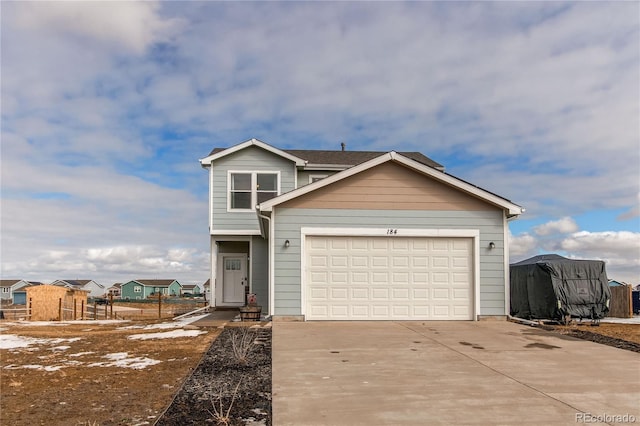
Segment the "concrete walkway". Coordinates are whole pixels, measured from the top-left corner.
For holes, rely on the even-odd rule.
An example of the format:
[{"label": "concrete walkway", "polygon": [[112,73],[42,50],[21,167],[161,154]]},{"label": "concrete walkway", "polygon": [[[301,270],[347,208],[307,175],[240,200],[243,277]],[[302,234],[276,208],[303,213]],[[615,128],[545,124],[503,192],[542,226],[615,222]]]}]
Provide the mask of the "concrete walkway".
[{"label": "concrete walkway", "polygon": [[237,308],[236,310],[216,310],[210,313],[205,317],[199,320],[192,323],[192,325],[202,327],[216,327],[223,326],[232,321],[235,317],[239,315]]},{"label": "concrete walkway", "polygon": [[508,322],[327,322],[273,323],[273,424],[278,425],[495,425],[615,424],[634,419],[640,423],[640,358],[639,354]]}]

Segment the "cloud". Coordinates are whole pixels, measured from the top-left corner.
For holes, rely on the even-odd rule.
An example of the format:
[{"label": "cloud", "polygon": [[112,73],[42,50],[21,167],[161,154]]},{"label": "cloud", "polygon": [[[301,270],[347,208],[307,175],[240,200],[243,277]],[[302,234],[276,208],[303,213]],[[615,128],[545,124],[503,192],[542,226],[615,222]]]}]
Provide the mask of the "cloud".
[{"label": "cloud", "polygon": [[25,30],[42,32],[55,37],[65,36],[80,39],[88,38],[120,49],[124,49],[136,53],[141,53],[152,44],[167,40],[179,30],[184,23],[181,19],[166,19],[159,15],[160,4],[154,0],[145,2],[85,2],[77,3],[55,2],[48,3],[36,2],[27,2],[14,5],[15,9],[12,14],[17,26]]},{"label": "cloud", "polygon": [[565,234],[574,232],[578,230],[578,226],[574,220],[570,217],[565,217],[558,220],[549,222],[535,227],[533,229],[536,234],[540,236],[544,236],[557,233],[561,234]]}]

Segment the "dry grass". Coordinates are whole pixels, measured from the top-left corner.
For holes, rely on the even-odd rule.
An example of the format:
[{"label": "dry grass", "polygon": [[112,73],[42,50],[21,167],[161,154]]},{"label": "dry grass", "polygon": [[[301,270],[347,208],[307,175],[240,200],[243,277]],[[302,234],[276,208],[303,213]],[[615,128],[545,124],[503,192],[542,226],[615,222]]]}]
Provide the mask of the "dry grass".
[{"label": "dry grass", "polygon": [[[220,330],[212,329],[200,336],[163,339],[137,340],[128,339],[129,335],[162,332],[167,330],[122,329],[123,326],[152,324],[158,321],[131,322],[103,325],[85,321],[78,324],[41,326],[7,325],[7,321],[0,321],[3,335],[13,334],[25,337],[55,339],[81,339],[48,344],[39,344],[24,348],[0,350],[0,380],[3,386],[0,401],[0,424],[17,426],[52,425],[114,425],[153,424],[154,420],[167,406],[189,372],[195,367]],[[90,366],[91,363],[105,363],[105,355],[126,352],[130,358],[152,359],[161,362],[139,369],[110,366]],[[52,371],[37,369],[32,366],[49,367]]]}]

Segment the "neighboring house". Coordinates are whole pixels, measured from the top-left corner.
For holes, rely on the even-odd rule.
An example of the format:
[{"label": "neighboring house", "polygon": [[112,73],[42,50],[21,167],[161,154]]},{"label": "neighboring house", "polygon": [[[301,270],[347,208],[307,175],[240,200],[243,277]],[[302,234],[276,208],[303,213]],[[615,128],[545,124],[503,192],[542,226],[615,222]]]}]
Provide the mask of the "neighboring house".
[{"label": "neighboring house", "polygon": [[68,280],[57,280],[52,283],[52,285],[61,286],[66,287],[72,289],[79,289],[84,290],[88,292],[88,297],[94,298],[97,297],[103,297],[106,293],[105,286],[96,282],[92,280]]},{"label": "neighboring house", "polygon": [[24,280],[12,280],[4,279],[0,281],[0,299],[3,301],[13,301],[13,303],[17,303],[14,300],[14,292],[32,284],[31,282]]},{"label": "neighboring house", "polygon": [[137,280],[133,280],[121,285],[121,298],[134,300],[137,299],[145,299],[158,293],[169,296],[176,296],[180,295],[182,285],[178,281],[171,279],[141,279]]},{"label": "neighboring house", "polygon": [[278,319],[335,320],[468,320],[509,314],[508,259],[508,220],[515,218],[525,210],[506,199],[445,173],[444,167],[419,153],[293,150],[281,150],[254,138],[230,148],[217,148],[199,162],[209,171],[209,229],[212,250],[211,259],[211,306],[242,306],[247,292],[255,293],[264,311]]},{"label": "neighboring house", "polygon": [[115,283],[115,284],[107,289],[107,295],[111,295],[115,298],[120,298],[121,294],[121,289],[122,283]]},{"label": "neighboring house", "polygon": [[202,294],[200,286],[196,284],[184,284],[186,285],[182,285],[182,294],[198,295]]}]

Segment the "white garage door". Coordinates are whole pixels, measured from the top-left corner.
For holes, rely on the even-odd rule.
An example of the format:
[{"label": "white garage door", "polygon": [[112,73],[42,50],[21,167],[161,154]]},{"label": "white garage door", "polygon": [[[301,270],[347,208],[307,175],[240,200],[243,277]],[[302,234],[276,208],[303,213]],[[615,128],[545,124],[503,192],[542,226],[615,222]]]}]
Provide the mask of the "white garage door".
[{"label": "white garage door", "polygon": [[346,237],[308,236],[306,240],[305,315],[307,320],[471,320],[473,316],[472,238]]}]

